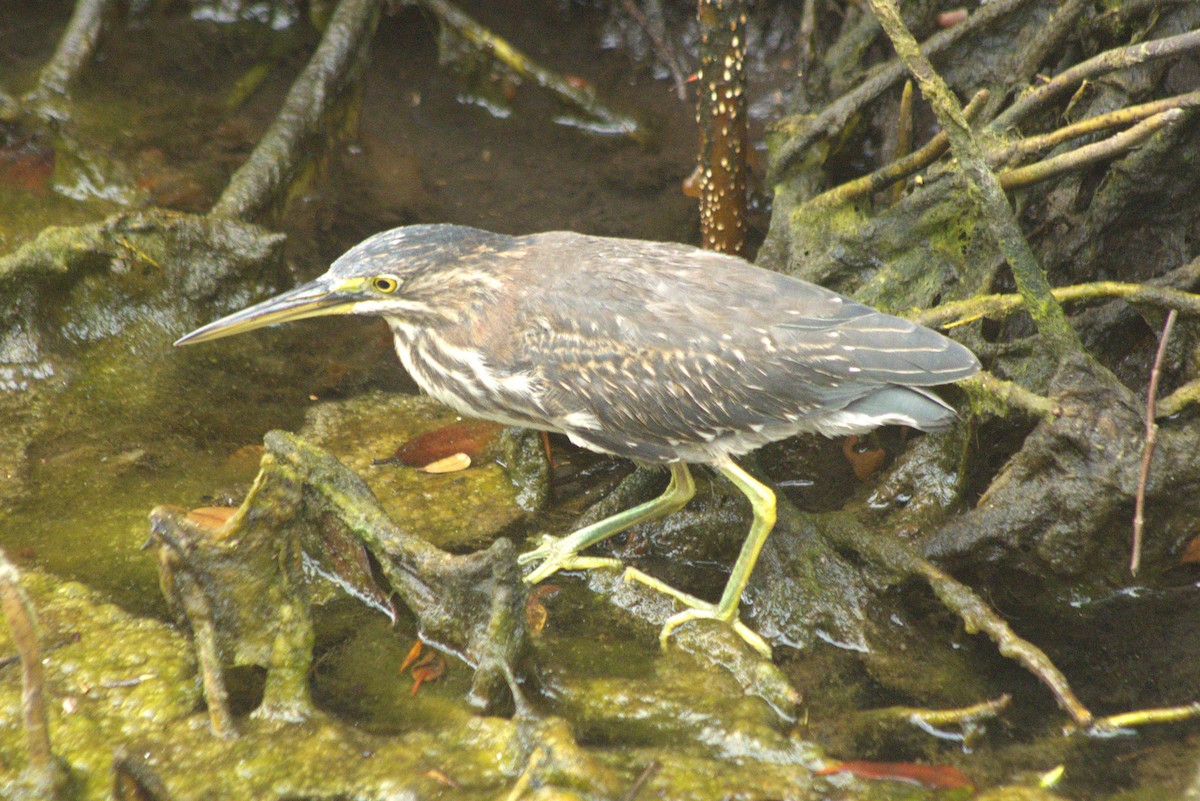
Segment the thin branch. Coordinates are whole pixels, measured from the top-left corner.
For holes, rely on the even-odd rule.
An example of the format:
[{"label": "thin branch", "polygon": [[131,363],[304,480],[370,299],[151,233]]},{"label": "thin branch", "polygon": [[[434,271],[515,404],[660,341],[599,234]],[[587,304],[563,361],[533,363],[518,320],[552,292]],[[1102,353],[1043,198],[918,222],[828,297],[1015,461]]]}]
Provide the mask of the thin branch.
[{"label": "thin branch", "polygon": [[1060,706],[1079,727],[1095,731],[1093,715],[1075,695],[1066,678],[1041,649],[1017,635],[997,613],[970,588],[913,552],[910,544],[901,539],[867,533],[860,527],[851,525],[827,529],[841,547],[848,547],[872,562],[903,575],[919,576],[925,580],[941,603],[961,619],[967,632],[972,634],[983,632],[993,641],[1002,655],[1018,662],[1049,688]]},{"label": "thin branch", "polygon": [[1053,54],[1060,51],[1063,39],[1078,30],[1078,19],[1090,0],[1063,0],[1048,20],[1033,31],[1025,45],[1013,55],[1002,71],[1003,79],[1002,88],[993,94],[993,99],[985,108],[982,118],[988,120],[998,113],[1003,103],[1033,80],[1040,65]]},{"label": "thin branch", "polygon": [[643,126],[634,118],[609,107],[599,99],[589,83],[575,84],[541,65],[500,37],[490,31],[447,0],[418,0],[418,2],[437,17],[439,21],[465,40],[521,77],[531,81],[558,97],[560,101],[580,110],[598,123],[595,129],[610,133],[626,135],[640,142],[648,136]]},{"label": "thin branch", "polygon": [[1188,108],[1200,106],[1200,90],[1129,107],[1102,114],[1070,124],[1049,133],[1027,137],[1016,141],[988,154],[989,164],[996,165],[1007,163],[1015,158],[1035,155],[1072,139],[1123,125],[1131,125],[1161,112],[1176,108]]},{"label": "thin branch", "polygon": [[1195,719],[1200,716],[1200,702],[1180,706],[1137,710],[1107,716],[1097,721],[1115,730],[1121,728],[1127,728],[1151,724],[1178,722]]},{"label": "thin branch", "polygon": [[[43,106],[48,102],[66,95],[68,88],[91,58],[98,42],[105,18],[113,4],[113,0],[79,0],[52,57],[44,66],[39,74],[37,86],[24,98],[24,102],[33,106]],[[54,116],[58,115],[43,108],[39,110]]]},{"label": "thin branch", "polygon": [[680,101],[686,100],[686,78],[673,48],[666,39],[660,15],[657,20],[658,24],[654,24],[638,6],[634,0],[622,0],[622,4],[626,11],[639,25],[649,38],[655,49],[656,54],[671,74],[674,82],[675,93]]},{"label": "thin branch", "polygon": [[1053,354],[1060,357],[1082,349],[1077,333],[1071,327],[1061,307],[1053,297],[1049,283],[1023,235],[998,179],[986,164],[981,147],[973,135],[960,107],[944,81],[936,72],[901,19],[895,0],[870,0],[870,4],[901,59],[912,73],[949,139],[960,168],[977,193],[980,212],[1010,267],[1018,287],[1041,334],[1045,337]]},{"label": "thin branch", "polygon": [[985,129],[989,132],[999,132],[1014,126],[1033,112],[1084,81],[1099,75],[1154,60],[1165,58],[1192,50],[1200,47],[1200,30],[1126,47],[1109,50],[1064,71],[1046,83],[1021,96],[991,123]]},{"label": "thin branch", "polygon": [[[934,162],[944,154],[949,146],[949,139],[943,131],[939,131],[923,146],[912,154],[897,160],[865,176],[848,181],[808,200],[803,205],[810,208],[822,208],[841,204],[883,189],[889,185],[903,180]],[[963,110],[964,115],[969,121],[979,112],[988,96],[988,90],[979,90]]]},{"label": "thin branch", "polygon": [[1082,169],[1090,164],[1116,157],[1137,146],[1161,128],[1183,119],[1184,113],[1181,109],[1175,108],[1150,117],[1125,131],[1098,142],[1083,146],[1069,152],[1025,166],[1005,171],[999,174],[1000,185],[1006,190],[1018,188],[1049,179],[1061,174]]},{"label": "thin branch", "polygon": [[[794,126],[799,130],[785,142],[771,166],[768,180],[772,183],[778,182],[791,166],[820,138],[832,135],[843,130],[850,119],[904,77],[907,69],[898,58],[876,68],[856,87],[825,107],[815,118]],[[974,34],[1028,3],[1031,0],[994,0],[979,9],[961,24],[940,31],[929,38],[920,48],[925,57],[934,58],[964,38]],[[781,124],[786,128],[789,122],[785,119]]]},{"label": "thin branch", "polygon": [[[1200,315],[1200,295],[1166,287],[1121,282],[1103,281],[1055,288],[1050,291],[1056,300],[1063,303],[1119,298],[1131,303],[1146,303],[1169,309],[1175,309],[1191,315]],[[960,301],[949,302],[925,311],[909,315],[909,319],[929,327],[953,328],[985,317],[995,319],[1004,317],[1024,308],[1025,299],[1017,294],[978,296]]]},{"label": "thin branch", "polygon": [[1131,574],[1136,576],[1140,566],[1144,527],[1145,496],[1153,454],[1157,439],[1158,427],[1155,421],[1155,410],[1162,365],[1170,337],[1177,318],[1177,310],[1173,309],[1168,314],[1156,353],[1151,372],[1147,395],[1145,422],[1145,439],[1135,501],[1135,512],[1133,522],[1133,537],[1130,570]]},{"label": "thin branch", "polygon": [[235,173],[211,212],[215,215],[249,220],[259,216],[275,205],[282,203],[288,190],[310,156],[312,145],[332,124],[330,118],[336,101],[344,91],[358,80],[379,14],[379,0],[341,0],[328,23],[317,48],[303,71],[293,84],[279,113],[248,159]]},{"label": "thin branch", "polygon": [[1092,730],[1095,725],[1094,717],[1073,692],[1066,678],[1041,649],[1015,634],[1009,626],[970,589],[927,561],[914,559],[916,571],[925,578],[940,601],[961,617],[968,633],[983,632],[995,643],[1001,654],[1020,663],[1048,687],[1061,707],[1080,728]]}]

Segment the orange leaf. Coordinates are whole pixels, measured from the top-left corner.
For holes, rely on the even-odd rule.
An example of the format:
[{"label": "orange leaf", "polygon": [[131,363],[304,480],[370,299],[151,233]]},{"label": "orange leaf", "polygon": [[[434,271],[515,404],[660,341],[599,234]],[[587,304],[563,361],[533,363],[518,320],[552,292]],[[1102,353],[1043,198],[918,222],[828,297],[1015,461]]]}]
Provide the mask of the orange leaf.
[{"label": "orange leaf", "polygon": [[1180,563],[1200,563],[1200,534],[1190,540],[1185,547],[1179,559]]},{"label": "orange leaf", "polygon": [[399,672],[402,673],[410,667],[418,658],[421,654],[423,647],[423,642],[419,639],[415,641],[399,668]]},{"label": "orange leaf", "polygon": [[410,695],[415,695],[423,683],[435,681],[445,673],[446,665],[444,658],[440,654],[432,653],[426,655],[412,670],[412,675],[415,680]]}]

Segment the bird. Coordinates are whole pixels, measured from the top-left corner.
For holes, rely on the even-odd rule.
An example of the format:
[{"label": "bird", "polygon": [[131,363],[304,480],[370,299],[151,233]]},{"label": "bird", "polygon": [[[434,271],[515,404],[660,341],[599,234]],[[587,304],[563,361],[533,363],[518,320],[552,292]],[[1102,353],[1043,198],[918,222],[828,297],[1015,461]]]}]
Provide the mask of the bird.
[{"label": "bird", "polygon": [[670,595],[685,607],[668,618],[659,635],[664,648],[673,631],[687,622],[709,618],[728,625],[767,659],[771,647],[738,617],[740,599],[776,517],[775,493],[734,460],[770,442],[805,433],[851,436],[893,423],[933,433],[947,429],[958,418],[954,409],[930,388],[965,379],[981,369],[977,357],[964,346],[920,324],[888,315],[821,286],[753,265],[742,258],[686,245],[556,231],[513,236],[450,224],[418,224],[376,233],[337,258],[323,276],[188,333],[176,345],[201,343],[288,320],[347,314],[382,317],[390,328],[398,358],[422,391],[466,416],[562,434],[583,448],[669,469],[669,481],[662,495],[559,538],[547,535],[517,560],[533,567],[524,579],[532,585],[561,570],[619,567],[618,560],[582,553],[592,545],[632,526],[672,514],[691,500],[695,487],[688,465],[709,465],[747,496],[754,520],[718,602],[690,596],[630,566],[624,575]]}]

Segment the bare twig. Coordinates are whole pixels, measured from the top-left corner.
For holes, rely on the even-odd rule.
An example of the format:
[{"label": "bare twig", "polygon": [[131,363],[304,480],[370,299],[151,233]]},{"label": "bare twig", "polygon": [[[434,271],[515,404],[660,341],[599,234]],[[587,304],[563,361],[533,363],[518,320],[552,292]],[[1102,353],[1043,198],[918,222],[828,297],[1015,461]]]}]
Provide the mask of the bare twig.
[{"label": "bare twig", "polygon": [[1155,421],[1155,408],[1162,367],[1167,347],[1177,316],[1177,311],[1173,308],[1168,314],[1164,326],[1151,371],[1147,395],[1145,422],[1145,439],[1135,500],[1135,512],[1133,522],[1133,537],[1130,569],[1131,575],[1137,575],[1140,565],[1144,527],[1145,496],[1153,454],[1157,439],[1158,427]]},{"label": "bare twig", "polygon": [[1041,649],[1015,634],[1009,626],[970,589],[925,560],[915,560],[916,572],[923,576],[942,603],[959,615],[969,633],[983,632],[995,643],[1001,654],[1020,663],[1048,687],[1061,707],[1081,729],[1093,729],[1096,722],[1092,714],[1075,695],[1066,678]]},{"label": "bare twig", "polygon": [[901,59],[912,73],[948,137],[963,174],[978,193],[981,214],[1009,265],[1021,294],[1025,297],[1030,313],[1053,353],[1059,356],[1082,349],[1077,334],[1072,328],[1061,307],[1053,297],[1049,283],[1023,235],[996,175],[991,171],[960,107],[942,78],[938,75],[901,19],[895,0],[870,0],[871,6]]},{"label": "bare twig", "polygon": [[1195,49],[1200,47],[1200,31],[1191,31],[1186,33],[1122,48],[1109,50],[1064,71],[1046,83],[1030,91],[1019,98],[986,127],[988,132],[999,132],[1014,126],[1036,110],[1086,80],[1102,74],[1153,60],[1165,58]]},{"label": "bare twig", "polygon": [[1094,717],[1075,695],[1066,678],[1041,649],[1016,634],[999,615],[986,604],[974,591],[911,550],[911,546],[902,539],[866,533],[858,526],[830,526],[826,531],[840,547],[850,548],[872,562],[903,575],[918,576],[925,580],[941,603],[961,619],[967,632],[972,634],[983,632],[993,641],[1002,655],[1017,661],[1049,688],[1060,706],[1079,727],[1092,729]]},{"label": "bare twig", "polygon": [[671,73],[674,83],[675,94],[680,101],[686,100],[686,79],[674,49],[666,39],[660,17],[658,26],[654,24],[638,6],[634,0],[622,0],[622,4],[626,11],[639,25],[650,39],[658,57]]},{"label": "bare twig", "polygon": [[1069,152],[1022,167],[1004,171],[998,175],[1001,186],[1006,190],[1018,188],[1049,179],[1061,174],[1081,169],[1093,163],[1113,158],[1135,147],[1161,128],[1183,118],[1184,113],[1181,109],[1175,108],[1153,115],[1125,131],[1098,142],[1080,147]]}]

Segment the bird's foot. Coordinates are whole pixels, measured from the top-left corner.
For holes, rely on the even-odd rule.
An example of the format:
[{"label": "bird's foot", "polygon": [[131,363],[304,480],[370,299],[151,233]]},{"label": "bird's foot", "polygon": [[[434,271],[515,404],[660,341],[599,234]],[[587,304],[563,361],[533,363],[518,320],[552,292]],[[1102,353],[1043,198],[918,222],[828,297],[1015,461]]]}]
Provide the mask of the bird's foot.
[{"label": "bird's foot", "polygon": [[562,570],[585,570],[599,568],[621,568],[621,562],[614,558],[582,556],[563,538],[558,538],[548,535],[543,535],[540,546],[532,550],[521,554],[517,558],[518,564],[523,565],[542,560],[540,564],[523,578],[526,583],[535,584]]},{"label": "bird's foot", "polygon": [[674,630],[685,623],[695,620],[714,620],[727,624],[749,645],[765,659],[771,659],[771,648],[763,638],[747,626],[738,618],[736,603],[725,609],[674,588],[655,578],[635,568],[630,567],[625,569],[624,580],[628,581],[633,580],[646,585],[675,599],[689,608],[669,617],[661,630],[659,639],[662,647],[666,649],[669,637]]}]

